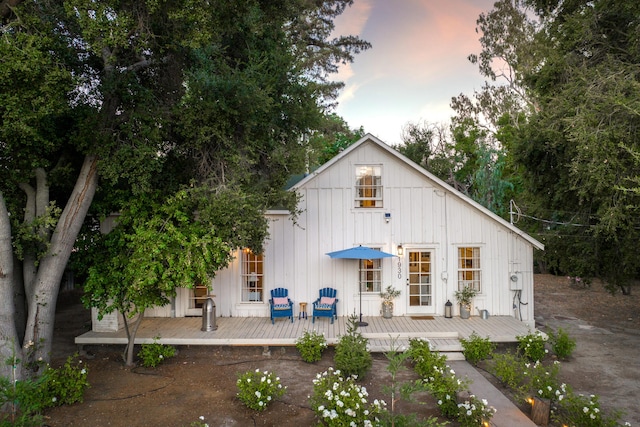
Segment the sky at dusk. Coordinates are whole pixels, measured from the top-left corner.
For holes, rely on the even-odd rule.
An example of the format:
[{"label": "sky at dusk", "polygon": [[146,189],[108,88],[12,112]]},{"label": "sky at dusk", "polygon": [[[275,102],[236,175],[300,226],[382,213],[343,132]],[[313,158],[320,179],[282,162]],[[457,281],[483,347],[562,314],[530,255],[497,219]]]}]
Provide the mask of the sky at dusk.
[{"label": "sky at dusk", "polygon": [[342,67],[336,79],[346,84],[338,100],[337,114],[344,118],[351,128],[363,127],[366,132],[371,133],[390,145],[400,143],[403,126],[410,122],[446,122],[454,113],[449,106],[451,99],[461,93],[470,94],[481,88],[484,79],[480,75],[476,66],[467,61],[468,54],[480,52],[479,34],[475,31],[477,19],[480,13],[490,11],[495,0],[355,0],[352,6],[336,19],[336,33],[343,35],[357,35],[372,44],[372,48],[355,56],[354,62]]}]

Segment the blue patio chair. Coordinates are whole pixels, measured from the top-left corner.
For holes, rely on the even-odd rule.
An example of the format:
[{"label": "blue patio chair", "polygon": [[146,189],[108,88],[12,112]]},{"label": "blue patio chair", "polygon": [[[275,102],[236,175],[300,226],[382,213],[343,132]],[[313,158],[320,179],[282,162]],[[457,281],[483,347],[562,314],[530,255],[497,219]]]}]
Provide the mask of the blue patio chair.
[{"label": "blue patio chair", "polygon": [[272,324],[274,324],[274,318],[281,317],[289,317],[293,324],[293,302],[288,296],[288,290],[285,288],[276,288],[271,291],[271,298],[269,299],[270,309],[270,315]]},{"label": "blue patio chair", "polygon": [[327,317],[331,318],[331,323],[334,324],[334,318],[337,319],[337,305],[338,299],[336,298],[337,290],[332,288],[327,287],[319,290],[319,298],[313,302],[313,312],[312,323],[315,323],[315,317]]}]

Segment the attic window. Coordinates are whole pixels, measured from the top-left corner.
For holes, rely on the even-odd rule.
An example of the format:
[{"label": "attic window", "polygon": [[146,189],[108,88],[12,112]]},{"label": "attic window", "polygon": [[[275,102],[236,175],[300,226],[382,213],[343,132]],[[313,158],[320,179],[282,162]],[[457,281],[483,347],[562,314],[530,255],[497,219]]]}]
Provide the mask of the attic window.
[{"label": "attic window", "polygon": [[356,168],[356,183],[355,187],[356,191],[355,198],[355,207],[360,208],[379,208],[383,207],[382,191],[381,166],[363,165],[358,165]]}]

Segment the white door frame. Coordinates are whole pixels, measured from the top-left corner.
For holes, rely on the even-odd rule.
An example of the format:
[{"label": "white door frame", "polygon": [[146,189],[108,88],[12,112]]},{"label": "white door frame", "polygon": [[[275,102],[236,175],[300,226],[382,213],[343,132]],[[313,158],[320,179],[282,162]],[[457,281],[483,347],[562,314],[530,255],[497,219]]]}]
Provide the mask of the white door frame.
[{"label": "white door frame", "polygon": [[[409,247],[405,249],[403,258],[405,282],[405,299],[407,315],[435,314],[436,289],[436,259],[434,247]],[[423,252],[429,253],[428,266],[423,260],[411,261],[410,253],[420,253]],[[424,271],[426,267],[429,271]]]}]

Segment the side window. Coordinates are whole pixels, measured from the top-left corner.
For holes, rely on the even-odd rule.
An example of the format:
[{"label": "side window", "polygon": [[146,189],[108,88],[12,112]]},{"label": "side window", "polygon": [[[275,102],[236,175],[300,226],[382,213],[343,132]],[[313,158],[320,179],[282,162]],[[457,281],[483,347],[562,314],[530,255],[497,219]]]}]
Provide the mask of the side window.
[{"label": "side window", "polygon": [[[381,281],[382,275],[382,264],[380,259],[376,259],[372,260],[360,260],[359,265],[359,284],[361,292],[374,292],[379,293],[382,289]],[[378,250],[378,248],[373,248]]]},{"label": "side window", "polygon": [[264,298],[263,265],[263,258],[262,254],[256,254],[245,248],[242,252],[242,302],[263,302]]},{"label": "side window", "polygon": [[470,286],[477,291],[481,293],[481,280],[480,257],[480,247],[458,247],[458,290],[462,290],[465,286]]},{"label": "side window", "polygon": [[382,166],[360,165],[356,167],[355,200],[355,207],[360,208],[379,208],[383,207],[383,192],[381,172]]}]

